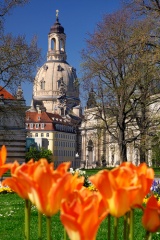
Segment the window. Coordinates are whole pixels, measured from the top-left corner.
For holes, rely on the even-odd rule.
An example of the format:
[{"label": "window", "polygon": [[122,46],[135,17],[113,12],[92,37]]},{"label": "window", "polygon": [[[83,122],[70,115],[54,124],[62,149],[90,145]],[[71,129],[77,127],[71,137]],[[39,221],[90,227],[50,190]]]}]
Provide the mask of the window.
[{"label": "window", "polygon": [[52,38],[51,41],[51,50],[55,50],[56,42],[54,38]]},{"label": "window", "polygon": [[46,133],[46,137],[49,137],[49,133]]},{"label": "window", "polygon": [[44,137],[44,133],[41,133],[41,137]]},{"label": "window", "polygon": [[44,129],[44,123],[41,123],[41,128]]},{"label": "window", "polygon": [[45,90],[45,82],[43,78],[40,83],[40,86],[42,90]]},{"label": "window", "polygon": [[37,122],[36,124],[36,129],[38,129],[39,128],[39,124]]},{"label": "window", "polygon": [[87,148],[88,146],[88,150],[89,152],[93,151],[93,143],[91,139],[88,141],[88,145]]},{"label": "window", "polygon": [[63,116],[65,115],[64,112],[65,114],[64,109],[65,108],[61,108],[61,116]]},{"label": "window", "polygon": [[38,133],[35,133],[35,137],[38,137]]},{"label": "window", "polygon": [[33,129],[33,123],[30,123],[30,128]]}]

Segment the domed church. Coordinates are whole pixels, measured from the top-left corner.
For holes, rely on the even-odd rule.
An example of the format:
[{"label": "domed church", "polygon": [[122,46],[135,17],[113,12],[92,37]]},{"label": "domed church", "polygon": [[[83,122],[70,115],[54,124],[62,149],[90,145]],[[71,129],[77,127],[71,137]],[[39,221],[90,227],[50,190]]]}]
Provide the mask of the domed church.
[{"label": "domed church", "polygon": [[59,23],[58,10],[56,10],[56,21],[50,29],[48,36],[48,44],[47,61],[39,69],[34,80],[33,89],[33,94],[31,107],[26,111],[26,129],[27,133],[26,144],[26,149],[29,150],[32,145],[48,149],[52,151],[55,166],[65,161],[71,161],[74,168],[79,167],[79,162],[75,160],[75,156],[80,155],[81,136],[78,128],[81,122],[81,109],[79,95],[79,85],[75,69],[67,63],[66,44],[66,35],[63,26]]},{"label": "domed church", "polygon": [[56,10],[56,19],[55,23],[51,27],[48,36],[48,45],[47,60],[42,67],[40,67],[36,75],[34,82],[33,93],[33,97],[32,108],[36,108],[36,104],[40,106],[41,110],[45,109],[45,111],[52,113],[60,114],[61,116],[65,116],[70,113],[72,113],[78,116],[80,115],[80,108],[79,89],[79,85],[78,80],[76,74],[76,69],[69,65],[67,61],[66,46],[66,35],[62,26],[59,21],[58,10]]}]

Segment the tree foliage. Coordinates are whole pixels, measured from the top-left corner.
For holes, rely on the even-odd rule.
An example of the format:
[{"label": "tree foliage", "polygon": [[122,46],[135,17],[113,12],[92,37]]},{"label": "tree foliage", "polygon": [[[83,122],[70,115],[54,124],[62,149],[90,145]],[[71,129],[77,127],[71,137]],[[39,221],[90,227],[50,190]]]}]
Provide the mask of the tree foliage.
[{"label": "tree foliage", "polygon": [[125,0],[124,2],[130,7],[136,11],[137,13],[144,14],[150,14],[148,15],[152,14],[156,16],[160,15],[160,0]]},{"label": "tree foliage", "polygon": [[160,166],[160,146],[159,148],[160,144],[160,134],[159,132],[154,135],[156,136],[153,136],[151,144],[152,148],[152,153],[153,151],[152,158],[153,166],[158,167]]},{"label": "tree foliage", "polygon": [[[143,73],[141,81],[139,85],[139,90],[141,93],[141,98],[137,107],[139,108],[134,111],[136,117],[136,121],[140,131],[141,135],[140,142],[141,140],[140,149],[141,160],[145,162],[146,150],[151,146],[148,146],[146,141],[149,127],[153,125],[154,119],[149,115],[153,115],[152,110],[158,113],[159,110],[156,106],[155,111],[151,105],[155,105],[159,100],[159,96],[158,94],[152,98],[150,97],[151,93],[151,85],[153,90],[151,94],[159,93],[159,71],[156,70],[159,68],[159,59],[160,61],[159,54],[160,51],[159,46],[159,41],[160,37],[159,33],[160,27],[159,29],[160,6],[160,0],[129,0],[125,2],[130,9],[135,12],[136,15],[144,18],[155,23],[156,28],[153,29],[150,34],[150,39],[146,45],[148,48],[153,50],[151,58],[156,57],[154,59],[154,63],[152,66],[153,70],[155,68],[154,74],[151,75],[148,70],[151,64],[147,65],[150,60],[146,54],[144,60],[140,66],[143,67]],[[148,108],[152,109],[149,114]],[[156,122],[157,125],[157,119]]]},{"label": "tree foliage", "polygon": [[32,82],[34,79],[35,69],[40,59],[41,52],[37,45],[37,38],[34,36],[30,43],[28,43],[25,36],[14,36],[13,33],[5,33],[3,28],[4,20],[6,20],[7,14],[10,13],[13,8],[23,5],[29,1],[23,0],[14,0],[7,1],[9,0],[3,0],[0,5],[0,21],[1,23],[0,40],[0,86],[3,88],[7,88],[13,91],[20,83],[28,81]]},{"label": "tree foliage", "polygon": [[18,6],[22,6],[28,2],[30,1],[28,0],[1,0],[0,5],[0,16],[1,18],[6,16],[12,9]]},{"label": "tree foliage", "polygon": [[37,161],[42,158],[46,158],[48,161],[49,162],[53,161],[52,160],[51,156],[52,158],[52,154],[53,155],[51,150],[46,149],[42,148],[38,149],[34,147],[30,147],[29,151],[27,153],[26,151],[25,161],[27,162],[32,159],[35,161]]},{"label": "tree foliage", "polygon": [[[148,93],[150,96],[152,87],[156,88],[159,77],[159,68],[158,64],[159,58],[159,40],[155,37],[150,37],[156,27],[155,22],[144,18],[136,19],[128,9],[125,8],[112,14],[105,15],[101,22],[97,24],[97,27],[94,33],[89,35],[89,37],[86,42],[86,49],[82,51],[83,64],[82,66],[84,74],[82,79],[84,90],[89,91],[93,87],[97,104],[95,113],[103,122],[103,126],[118,144],[119,146],[121,161],[127,161],[127,144],[137,139],[141,133],[137,127],[135,131],[131,131],[135,125],[136,113],[141,111],[140,104],[146,93],[144,101],[147,107]],[[148,107],[144,113],[148,112]],[[148,89],[145,91],[142,89]]]}]

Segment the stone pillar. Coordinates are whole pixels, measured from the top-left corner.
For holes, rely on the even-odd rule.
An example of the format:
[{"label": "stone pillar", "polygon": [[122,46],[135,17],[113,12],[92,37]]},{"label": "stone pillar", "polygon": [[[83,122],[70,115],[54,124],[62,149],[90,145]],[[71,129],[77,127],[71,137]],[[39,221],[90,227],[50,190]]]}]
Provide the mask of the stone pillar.
[{"label": "stone pillar", "polygon": [[81,157],[81,168],[85,168],[86,160],[86,135],[84,129],[81,133],[82,139],[82,141],[81,154],[82,152]]}]

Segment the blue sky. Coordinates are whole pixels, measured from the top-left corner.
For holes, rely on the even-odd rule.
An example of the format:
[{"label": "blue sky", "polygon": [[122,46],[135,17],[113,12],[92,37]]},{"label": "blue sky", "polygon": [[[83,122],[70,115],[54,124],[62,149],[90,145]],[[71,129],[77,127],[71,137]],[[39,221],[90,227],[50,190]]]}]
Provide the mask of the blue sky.
[{"label": "blue sky", "polygon": [[[25,34],[28,41],[30,41],[35,34],[38,39],[38,45],[42,50],[43,60],[42,65],[46,60],[46,56],[48,48],[48,35],[50,28],[55,22],[56,10],[59,9],[59,21],[64,28],[67,38],[66,42],[67,62],[77,70],[77,75],[79,78],[80,74],[81,55],[80,53],[83,48],[85,48],[85,41],[88,32],[93,33],[96,25],[101,20],[103,15],[107,13],[111,13],[117,10],[120,6],[121,0],[55,0],[31,0],[28,4],[22,7],[15,8],[9,16],[7,16],[5,24],[5,32],[12,32],[13,35]],[[32,84],[26,84],[22,86],[25,100],[27,105],[30,105],[32,96]],[[35,76],[36,74],[36,68],[35,70]]]}]

